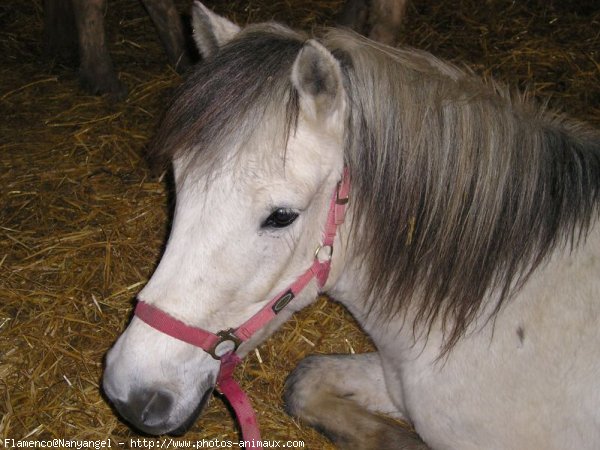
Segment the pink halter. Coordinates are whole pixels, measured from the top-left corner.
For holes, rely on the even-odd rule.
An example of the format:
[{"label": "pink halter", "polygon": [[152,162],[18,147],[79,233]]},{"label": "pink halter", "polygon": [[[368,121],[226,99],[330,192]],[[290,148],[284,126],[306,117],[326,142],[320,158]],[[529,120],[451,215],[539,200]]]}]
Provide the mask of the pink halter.
[{"label": "pink halter", "polygon": [[135,310],[135,315],[152,327],[170,336],[205,350],[214,358],[221,361],[217,384],[235,411],[245,441],[254,441],[253,448],[263,448],[258,423],[254,412],[246,395],[232,376],[234,369],[242,361],[235,352],[241,343],[251,338],[253,334],[267,324],[305,288],[312,279],[316,278],[319,289],[323,289],[329,274],[334,242],[338,226],[344,222],[350,187],[348,168],[345,169],[331,201],[322,243],[318,246],[313,263],[290,287],[276,296],[258,312],[236,329],[223,330],[215,333],[187,325],[158,308],[139,300]]}]

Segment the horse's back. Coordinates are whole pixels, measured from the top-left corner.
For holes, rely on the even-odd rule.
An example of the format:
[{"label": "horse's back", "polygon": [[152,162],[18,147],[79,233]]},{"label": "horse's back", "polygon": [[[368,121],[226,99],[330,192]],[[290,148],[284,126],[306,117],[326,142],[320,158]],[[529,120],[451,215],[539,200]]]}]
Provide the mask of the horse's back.
[{"label": "horse's back", "polygon": [[600,447],[600,222],[592,227],[585,243],[571,252],[569,247],[555,251],[550,260],[534,273],[515,298],[505,304],[495,318],[484,325],[484,320],[459,342],[447,357],[434,363],[440,334],[433,331],[423,352],[416,346],[413,360],[403,364],[402,379],[405,408],[420,434],[433,448],[480,449],[523,449],[528,448],[561,449],[569,448],[596,449]]}]

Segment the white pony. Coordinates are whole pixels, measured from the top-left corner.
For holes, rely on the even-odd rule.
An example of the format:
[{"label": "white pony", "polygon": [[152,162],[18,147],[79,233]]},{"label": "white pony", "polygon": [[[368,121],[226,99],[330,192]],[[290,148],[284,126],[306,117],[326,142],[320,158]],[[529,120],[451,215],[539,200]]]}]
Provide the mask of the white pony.
[{"label": "white pony", "polygon": [[[177,201],[170,238],[160,264],[139,298],[189,325],[214,332],[240,326],[309,267],[325,226],[329,202],[345,166],[350,173],[351,191],[346,220],[335,238],[331,272],[323,290],[348,308],[376,344],[377,353],[309,357],[289,376],[284,393],[287,411],[322,431],[341,447],[356,449],[409,448],[462,449],[600,449],[600,136],[581,125],[539,109],[421,51],[385,47],[345,31],[332,30],[312,39],[274,23],[240,28],[196,3],[194,7],[195,38],[205,60],[181,87],[153,143],[154,153],[173,158]],[[220,363],[205,351],[161,333],[135,317],[107,355],[103,388],[120,413],[135,427],[153,434],[172,432],[194,419],[214,387]],[[295,312],[314,301],[319,289],[313,280],[275,319],[236,349],[239,356],[247,354]],[[383,415],[410,421],[420,437],[414,436]]]}]

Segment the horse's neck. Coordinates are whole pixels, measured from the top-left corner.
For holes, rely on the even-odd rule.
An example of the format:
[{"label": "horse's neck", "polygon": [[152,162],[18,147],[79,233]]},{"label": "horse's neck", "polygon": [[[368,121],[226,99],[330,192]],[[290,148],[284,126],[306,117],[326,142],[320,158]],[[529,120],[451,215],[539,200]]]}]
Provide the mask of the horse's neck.
[{"label": "horse's neck", "polygon": [[[575,302],[582,308],[590,307],[599,315],[600,280],[600,218],[596,218],[590,226],[586,237],[575,249],[567,244],[556,247],[521,288],[504,304],[498,313],[498,321],[495,316],[498,293],[492,292],[485,298],[475,319],[466,329],[465,335],[471,337],[475,335],[487,337],[487,343],[497,333],[503,333],[497,327],[498,323],[510,326],[535,314],[535,310],[545,310],[556,316],[568,314]],[[395,354],[409,359],[423,356],[422,352],[427,346],[431,360],[436,360],[444,338],[441,319],[434,322],[431,329],[421,326],[414,326],[419,297],[417,292],[412,299],[405,299],[406,303],[412,305],[396,313],[382,309],[386,303],[372,297],[365,289],[371,268],[363,263],[362,258],[351,258],[353,244],[349,243],[338,255],[344,261],[339,261],[340,269],[329,292],[331,296],[346,307],[372,339],[380,352],[384,352],[388,349]],[[452,327],[452,323],[446,323],[446,328]]]}]

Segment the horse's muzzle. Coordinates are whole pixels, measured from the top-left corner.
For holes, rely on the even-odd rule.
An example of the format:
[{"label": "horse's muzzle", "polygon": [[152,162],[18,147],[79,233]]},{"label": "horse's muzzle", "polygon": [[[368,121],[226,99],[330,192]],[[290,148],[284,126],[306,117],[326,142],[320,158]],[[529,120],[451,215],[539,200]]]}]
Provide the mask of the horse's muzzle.
[{"label": "horse's muzzle", "polygon": [[174,396],[169,391],[163,390],[157,390],[144,389],[131,392],[126,401],[114,400],[114,405],[122,417],[135,428],[146,433],[153,434],[161,434],[169,431],[169,420],[174,402]]},{"label": "horse's muzzle", "polygon": [[165,389],[140,389],[131,391],[125,401],[113,397],[105,380],[104,391],[121,417],[134,428],[144,433],[152,435],[168,434],[177,435],[184,434],[195,421],[205,407],[212,392],[212,387],[203,394],[201,401],[191,414],[183,420],[174,418],[173,413],[175,406],[175,394]]}]

